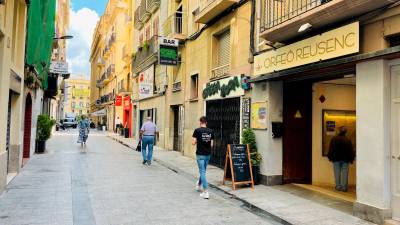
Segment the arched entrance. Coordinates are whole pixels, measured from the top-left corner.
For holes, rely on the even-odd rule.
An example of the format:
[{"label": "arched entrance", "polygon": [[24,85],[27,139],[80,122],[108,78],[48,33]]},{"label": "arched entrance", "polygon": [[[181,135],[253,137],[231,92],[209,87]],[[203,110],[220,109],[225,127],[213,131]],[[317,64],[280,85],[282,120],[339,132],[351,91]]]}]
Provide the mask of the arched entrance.
[{"label": "arched entrance", "polygon": [[30,157],[31,136],[31,132],[32,116],[32,98],[30,93],[29,92],[26,98],[25,106],[24,125],[24,135],[23,154],[23,158],[25,159]]}]

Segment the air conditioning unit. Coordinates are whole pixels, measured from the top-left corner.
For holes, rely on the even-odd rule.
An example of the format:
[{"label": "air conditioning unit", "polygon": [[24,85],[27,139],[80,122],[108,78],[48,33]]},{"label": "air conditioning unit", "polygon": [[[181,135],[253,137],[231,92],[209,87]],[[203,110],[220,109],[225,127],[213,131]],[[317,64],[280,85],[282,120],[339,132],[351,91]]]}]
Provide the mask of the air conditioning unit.
[{"label": "air conditioning unit", "polygon": [[158,94],[162,94],[165,93],[166,89],[166,86],[164,85],[160,85],[158,86],[157,87],[157,92]]}]

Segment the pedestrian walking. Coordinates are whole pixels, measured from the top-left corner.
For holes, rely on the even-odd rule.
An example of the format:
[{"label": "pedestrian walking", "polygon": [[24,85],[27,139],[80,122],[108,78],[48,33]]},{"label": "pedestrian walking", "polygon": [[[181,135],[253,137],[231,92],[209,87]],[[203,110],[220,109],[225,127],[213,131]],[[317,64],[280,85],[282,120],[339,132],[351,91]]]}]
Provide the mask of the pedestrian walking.
[{"label": "pedestrian walking", "polygon": [[192,136],[193,137],[192,144],[194,147],[196,144],[196,155],[199,172],[199,179],[196,184],[196,190],[201,192],[200,196],[205,199],[209,199],[208,185],[206,175],[206,171],[211,155],[211,150],[214,145],[214,133],[212,129],[207,128],[207,120],[204,116],[200,118],[200,127],[195,130]]},{"label": "pedestrian walking", "polygon": [[338,134],[334,137],[332,139],[330,143],[328,155],[328,159],[333,162],[333,166],[335,179],[335,185],[336,183],[335,189],[339,191],[346,192],[348,191],[348,182],[349,164],[353,162],[355,158],[355,154],[353,148],[351,140],[347,137],[346,138],[347,128],[343,126],[338,129],[339,130]]},{"label": "pedestrian walking", "polygon": [[81,119],[78,124],[79,132],[78,143],[80,143],[82,148],[84,144],[86,147],[86,142],[88,137],[89,131],[89,126],[90,128],[89,122],[83,114],[81,118]]},{"label": "pedestrian walking", "polygon": [[120,128],[122,123],[120,119],[119,118],[118,116],[115,121],[115,132],[116,134],[118,132],[118,128]]},{"label": "pedestrian walking", "polygon": [[140,131],[141,147],[142,154],[143,160],[143,164],[151,165],[153,152],[153,147],[155,143],[155,142],[159,140],[159,132],[157,127],[155,123],[152,122],[152,118],[148,117],[146,122],[143,125]]}]

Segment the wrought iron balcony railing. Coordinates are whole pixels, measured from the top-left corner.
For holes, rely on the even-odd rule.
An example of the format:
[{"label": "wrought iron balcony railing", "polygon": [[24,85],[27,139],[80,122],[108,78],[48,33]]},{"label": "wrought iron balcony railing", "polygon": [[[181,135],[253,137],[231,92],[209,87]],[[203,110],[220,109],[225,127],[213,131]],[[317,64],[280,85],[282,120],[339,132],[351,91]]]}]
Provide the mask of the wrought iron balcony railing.
[{"label": "wrought iron balcony railing", "polygon": [[332,0],[261,0],[261,32],[262,32],[287,21],[302,14],[318,7]]},{"label": "wrought iron balcony railing", "polygon": [[140,20],[140,18],[141,6],[140,6],[135,10],[134,17],[134,25],[135,29],[141,30],[139,29],[143,28],[144,24],[144,22]]}]

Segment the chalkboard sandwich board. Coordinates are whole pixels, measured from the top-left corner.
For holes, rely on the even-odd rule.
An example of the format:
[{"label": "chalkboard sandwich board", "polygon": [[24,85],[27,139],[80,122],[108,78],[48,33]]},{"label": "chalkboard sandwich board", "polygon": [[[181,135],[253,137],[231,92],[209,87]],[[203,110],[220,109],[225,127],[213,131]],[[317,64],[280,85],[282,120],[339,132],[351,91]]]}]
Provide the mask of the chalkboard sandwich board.
[{"label": "chalkboard sandwich board", "polygon": [[225,184],[225,181],[231,181],[233,190],[236,190],[236,185],[250,184],[254,190],[254,183],[252,171],[251,167],[252,167],[250,158],[250,154],[248,145],[229,144],[227,148],[225,163],[224,172],[223,184]]}]

